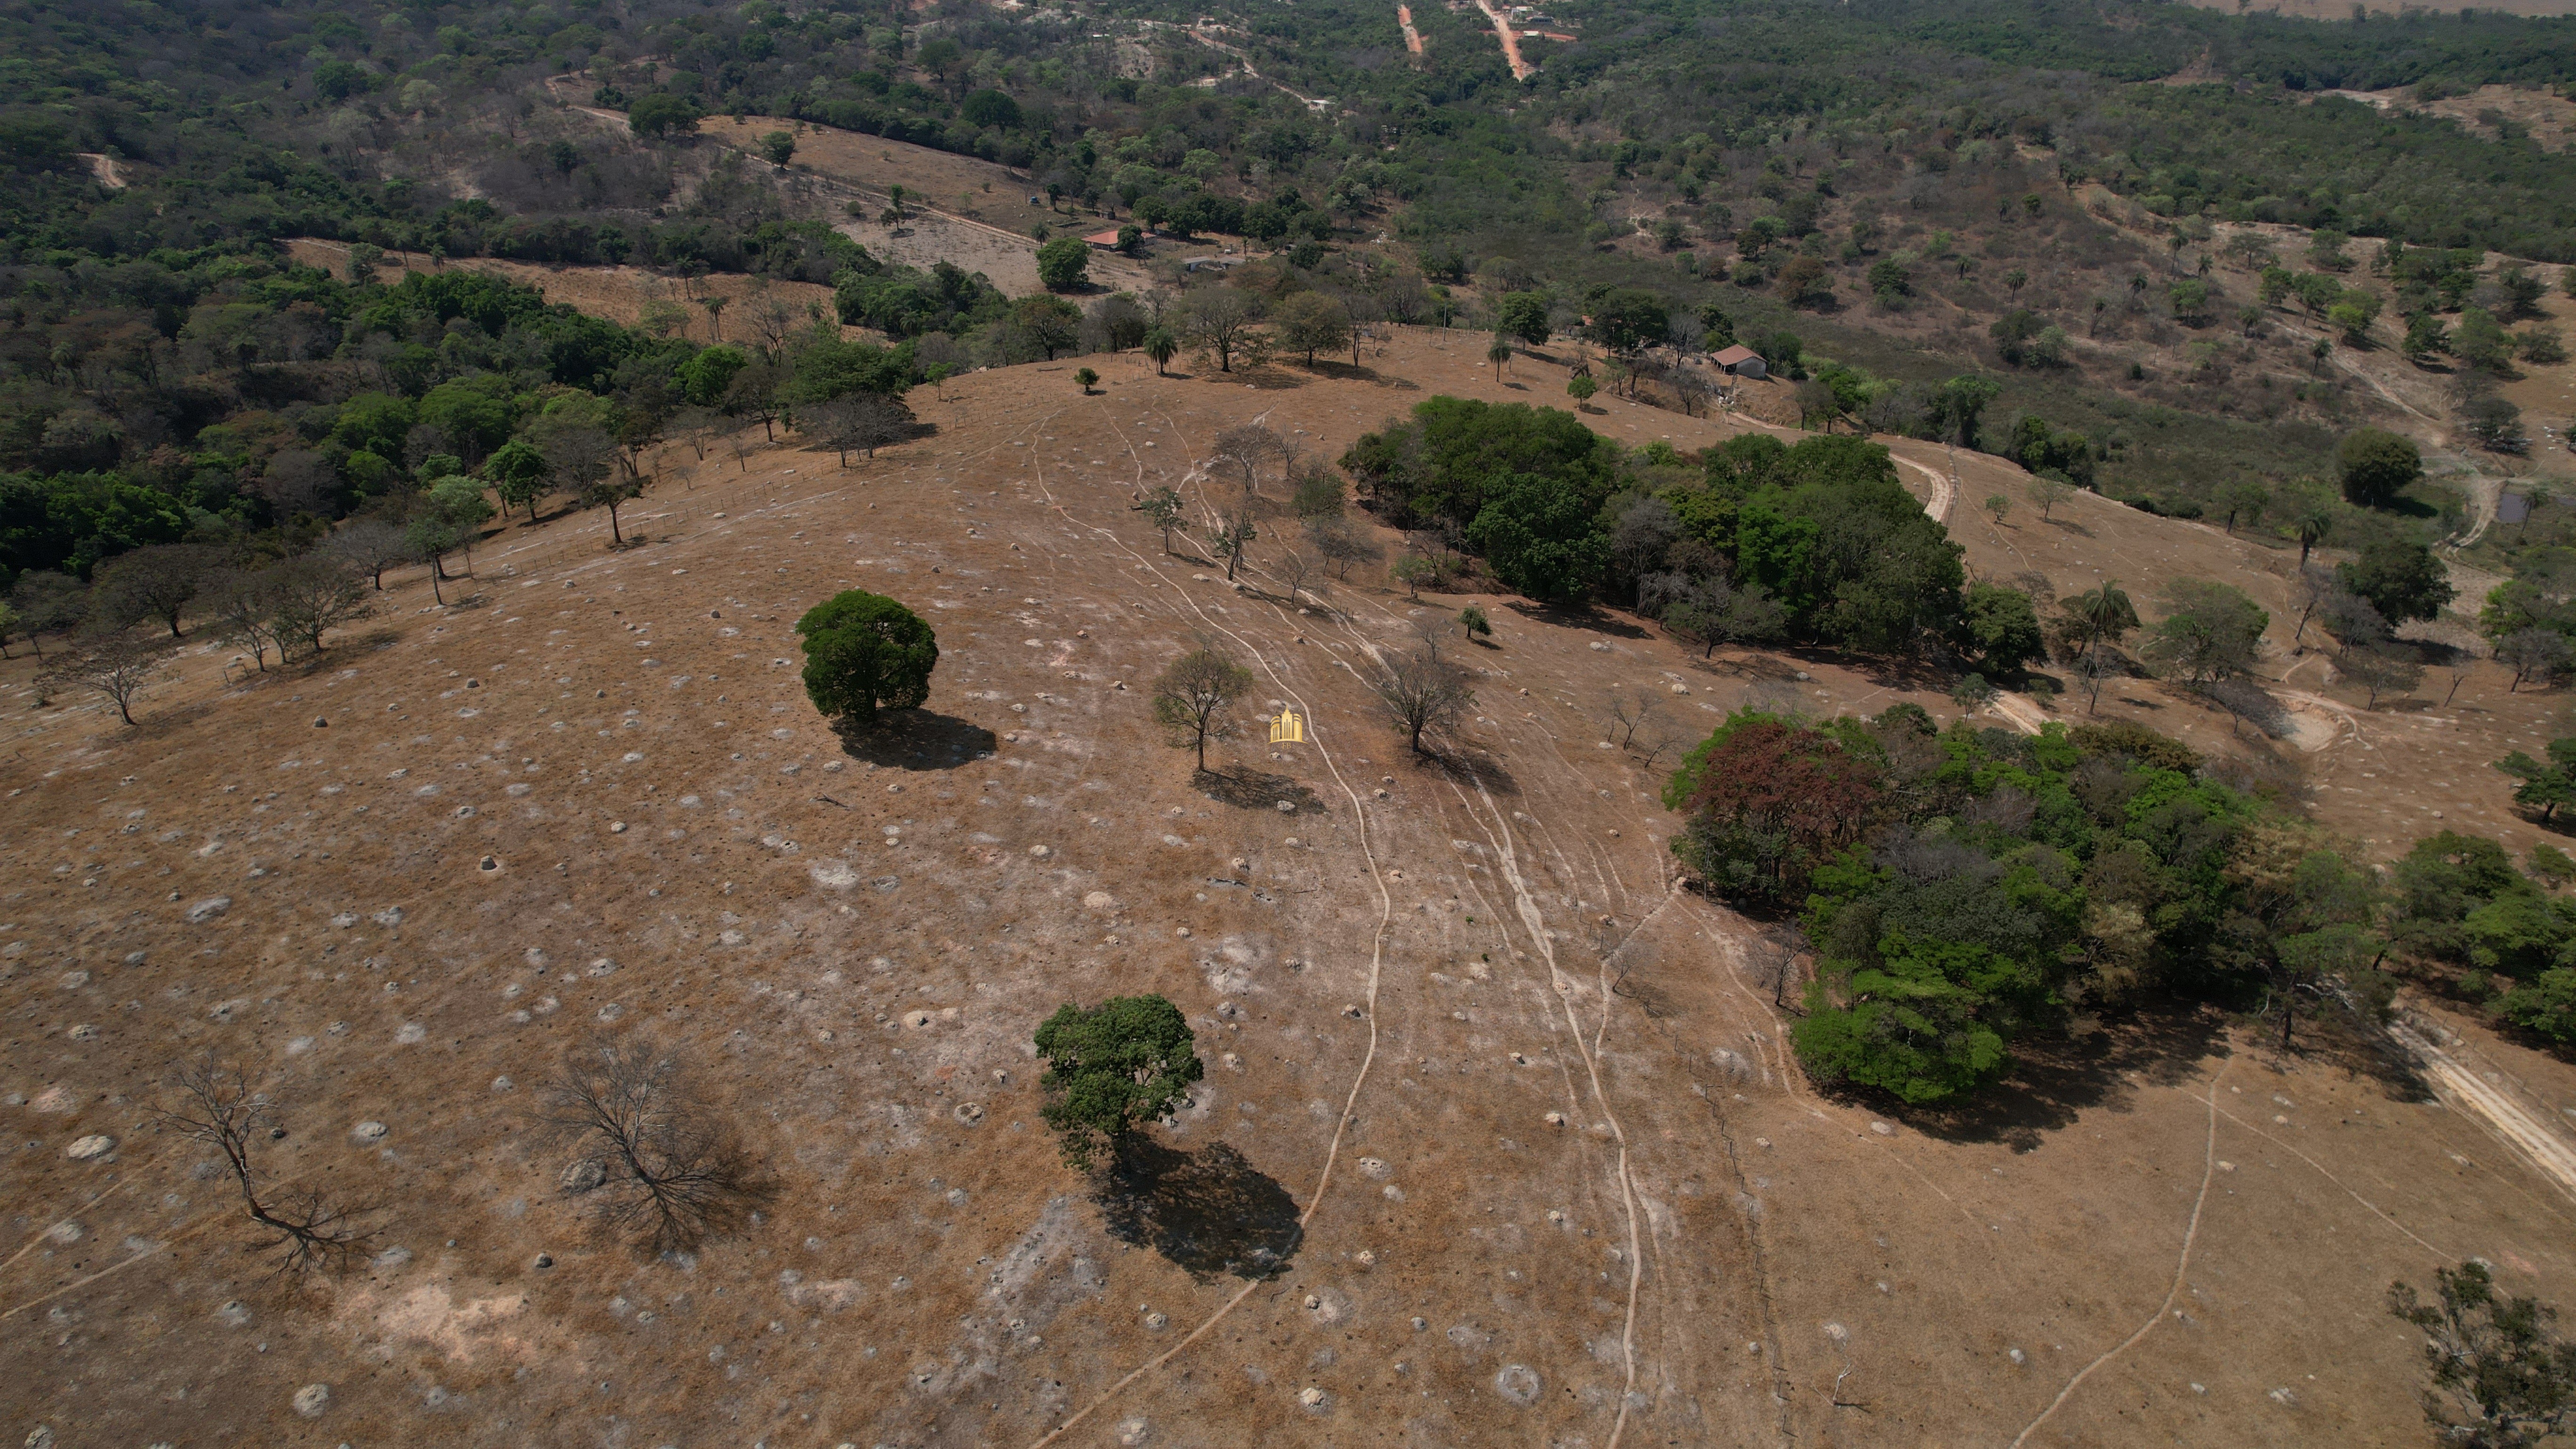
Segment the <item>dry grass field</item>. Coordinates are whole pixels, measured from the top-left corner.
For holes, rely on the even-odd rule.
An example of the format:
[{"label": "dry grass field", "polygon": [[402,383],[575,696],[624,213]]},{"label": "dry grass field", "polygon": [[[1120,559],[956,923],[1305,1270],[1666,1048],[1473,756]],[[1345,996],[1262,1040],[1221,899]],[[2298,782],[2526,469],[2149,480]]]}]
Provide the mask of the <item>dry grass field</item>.
[{"label": "dry grass field", "polygon": [[[1130,501],[1164,482],[1205,503],[1199,460],[1221,428],[1256,418],[1323,455],[1432,393],[1557,403],[1564,368],[1523,358],[1498,380],[1478,335],[1405,330],[1354,367],[1235,376],[1113,355],[1088,396],[1065,363],[976,373],[913,400],[935,433],[852,464],[784,444],[735,463],[671,449],[617,552],[597,514],[507,524],[440,607],[415,569],[309,670],[247,673],[201,642],[128,727],[80,700],[34,708],[30,660],[11,662],[0,907],[0,1083],[11,1125],[0,1371],[18,1390],[8,1433],[86,1444],[1185,1444],[2420,1445],[2418,1343],[2382,1306],[2389,1282],[2479,1254],[2511,1289],[2576,1304],[2576,1197],[2461,1092],[2490,1092],[2560,1136],[2576,1073],[2423,1007],[2473,1081],[2417,1076],[2365,1041],[2319,1038],[2287,1056],[2214,1013],[2157,1012],[2033,1052],[1990,1109],[1903,1118],[1818,1094],[1787,1059],[1766,977],[1778,938],[1678,885],[1650,764],[1603,741],[1612,696],[1654,699],[1653,733],[1692,739],[1735,705],[1957,710],[1923,681],[1774,653],[1700,657],[1615,612],[1572,615],[1352,578],[1291,601],[1261,544],[1231,589],[1194,523],[1167,553]],[[2561,696],[2515,695],[2478,663],[2448,705],[2361,710],[2308,659],[2281,655],[2318,726],[2260,743],[2142,681],[2102,703],[2213,750],[2259,752],[2309,782],[2319,818],[2389,854],[2443,816],[2528,843],[2487,760],[2557,720]],[[565,1058],[601,1036],[660,1042],[766,1175],[766,1198],[738,1232],[662,1261],[601,1235],[538,1117]],[[1152,1163],[1121,1183],[1066,1169],[1040,1121],[1030,1030],[1063,1001],[1162,992],[1195,1026],[1209,1078]],[[2205,570],[2276,591],[2278,553],[2091,497],[1989,526],[1977,503],[2022,481],[1995,461],[1897,445],[1983,571],[2130,586]],[[279,1282],[206,1151],[155,1124],[165,1072],[208,1050],[242,1063],[278,1103],[266,1170],[374,1209],[364,1258],[346,1275]],[[934,623],[944,650],[927,709],[894,734],[838,738],[804,699],[791,623],[846,587],[893,593]],[[1309,744],[1223,743],[1218,799],[1151,727],[1145,681],[1201,637],[1234,652],[1310,723]],[[1496,619],[1464,747],[1441,764],[1410,760],[1362,683],[1377,654],[1471,602]],[[1589,424],[1622,442],[1702,446],[1736,426],[1601,400]]]}]

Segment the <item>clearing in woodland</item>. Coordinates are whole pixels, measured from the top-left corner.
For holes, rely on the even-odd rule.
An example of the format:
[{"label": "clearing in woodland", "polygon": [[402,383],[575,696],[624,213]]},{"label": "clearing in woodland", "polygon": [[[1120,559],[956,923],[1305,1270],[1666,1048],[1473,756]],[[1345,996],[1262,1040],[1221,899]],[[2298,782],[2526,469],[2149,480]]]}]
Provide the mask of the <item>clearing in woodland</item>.
[{"label": "clearing in woodland", "polygon": [[[1123,355],[973,374],[911,396],[932,434],[851,461],[782,443],[735,461],[668,448],[616,551],[597,513],[503,526],[439,607],[421,570],[392,573],[381,611],[299,673],[244,671],[199,633],[128,731],[105,705],[32,703],[32,662],[14,662],[0,970],[14,1166],[0,1195],[25,1244],[0,1280],[14,1417],[82,1442],[377,1438],[940,1444],[1336,1441],[1397,1424],[1418,1443],[2419,1444],[2419,1336],[2384,1313],[2388,1280],[2483,1255],[2556,1302],[2576,1301],[2576,1200],[2467,1100],[2359,1039],[2286,1057],[2213,1011],[2154,1011],[2028,1053],[1991,1105],[1958,1117],[1896,1117],[1812,1089],[1784,1048],[1778,934],[1680,886],[1647,742],[1694,739],[1745,702],[1823,715],[1947,697],[1831,657],[1690,649],[1627,617],[1333,579],[1291,594],[1272,516],[1232,588],[1211,545],[1216,435],[1254,420],[1324,459],[1425,396],[1552,400],[1565,368],[1524,358],[1498,379],[1479,333],[1399,329],[1354,366],[1235,375]],[[2373,712],[2284,651],[2322,726],[2273,747],[2144,680],[2105,689],[2101,714],[2311,770],[2317,818],[2392,855],[2440,814],[2527,843],[2486,760],[2548,725],[2556,704],[2479,661],[2442,707]],[[652,1262],[598,1233],[581,1162],[540,1119],[568,1057],[601,1035],[639,1033],[682,1052],[699,1108],[762,1168],[756,1210],[732,1233]],[[1060,1005],[1143,991],[1182,1007],[1209,1068],[1189,1108],[1129,1173],[1088,1181],[1063,1165],[1042,1123],[1030,1031]],[[202,1150],[154,1119],[165,1073],[207,1049],[242,1064],[277,1103],[265,1171],[375,1208],[359,1268],[300,1286],[272,1279]],[[1950,510],[1973,567],[2074,588],[2206,571],[2278,593],[2274,553],[2082,494],[2048,521]],[[793,621],[848,587],[895,596],[933,624],[943,650],[926,708],[886,734],[835,735],[805,700]],[[1413,759],[1367,688],[1381,658],[1472,603],[1496,621],[1459,740],[1437,760]],[[1253,671],[1252,715],[1295,707],[1308,742],[1220,741],[1215,789],[1153,727],[1150,680],[1205,639]],[[2416,1022],[2551,1135],[2576,1074],[2422,1005]],[[1701,446],[1754,423],[1682,417],[1603,396],[1586,423],[1623,443]],[[1168,485],[1189,504],[1170,551],[1133,503]],[[1970,501],[2027,481],[1991,457],[1958,457]],[[1604,742],[1614,695],[1657,706],[1631,749]],[[1927,498],[1953,465],[1937,446],[1896,444]]]}]

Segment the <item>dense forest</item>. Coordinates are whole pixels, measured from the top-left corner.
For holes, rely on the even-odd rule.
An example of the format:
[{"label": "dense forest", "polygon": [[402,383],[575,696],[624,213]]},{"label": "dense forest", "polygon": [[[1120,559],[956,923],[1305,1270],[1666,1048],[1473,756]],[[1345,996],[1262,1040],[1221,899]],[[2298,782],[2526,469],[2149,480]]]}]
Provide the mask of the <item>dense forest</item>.
[{"label": "dense forest", "polygon": [[[2203,281],[2226,228],[2281,221],[2386,243],[2372,263],[2409,316],[2406,344],[2513,365],[2515,292],[2481,272],[2479,247],[2546,261],[2576,259],[2576,161],[2506,127],[2498,137],[2317,93],[2402,86],[2429,98],[2489,84],[2563,88],[2576,61],[2576,25],[2462,12],[2320,25],[2159,4],[1694,5],[1579,1],[1535,76],[1515,82],[1473,15],[1426,13],[1435,62],[1408,65],[1387,7],[1324,2],[1223,24],[1146,4],[1037,15],[958,4],[927,12],[865,4],[704,6],[581,0],[562,5],[0,7],[12,101],[0,115],[0,287],[10,324],[0,384],[5,570],[73,571],[203,514],[251,531],[376,506],[418,489],[431,443],[343,466],[331,410],[372,389],[415,398],[486,365],[469,354],[391,367],[385,353],[430,344],[361,326],[371,252],[645,266],[681,279],[715,270],[835,285],[841,313],[951,368],[1144,340],[1169,307],[1021,309],[977,278],[885,269],[840,235],[791,172],[692,138],[697,116],[758,114],[884,135],[1019,167],[1067,212],[1245,237],[1282,251],[1267,273],[1236,280],[1256,315],[1313,291],[1353,320],[1432,321],[1603,341],[1617,387],[1693,408],[1660,353],[1745,339],[1774,356],[1812,426],[1944,436],[2149,507],[2205,515],[2229,488],[2325,476],[2354,402],[2289,333],[2216,317]],[[2286,268],[2246,252],[2283,317],[2379,304],[2337,257]],[[287,236],[331,237],[359,248],[344,282],[298,274],[276,247]],[[629,115],[631,137],[564,109],[567,98]],[[545,380],[633,393],[630,374]],[[1392,255],[1346,247],[1382,230],[1408,244]],[[282,426],[303,446],[245,447]],[[334,477],[294,476],[317,451]]]}]

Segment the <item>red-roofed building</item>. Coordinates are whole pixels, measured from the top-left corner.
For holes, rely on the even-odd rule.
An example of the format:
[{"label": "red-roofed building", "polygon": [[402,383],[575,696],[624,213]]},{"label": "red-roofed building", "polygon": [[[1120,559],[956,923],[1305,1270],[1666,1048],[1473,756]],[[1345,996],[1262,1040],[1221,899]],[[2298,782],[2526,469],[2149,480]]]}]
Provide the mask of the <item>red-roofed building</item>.
[{"label": "red-roofed building", "polygon": [[1762,357],[1746,347],[1736,344],[1713,355],[1712,363],[1731,374],[1758,379],[1767,377],[1767,365]]}]

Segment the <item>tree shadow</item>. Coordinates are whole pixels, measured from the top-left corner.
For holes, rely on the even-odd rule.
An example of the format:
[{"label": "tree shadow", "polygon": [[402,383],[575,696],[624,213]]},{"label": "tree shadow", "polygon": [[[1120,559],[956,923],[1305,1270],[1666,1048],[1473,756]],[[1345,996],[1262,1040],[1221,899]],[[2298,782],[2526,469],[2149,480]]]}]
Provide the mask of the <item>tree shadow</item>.
[{"label": "tree shadow", "polygon": [[1123,1144],[1096,1192],[1108,1235],[1124,1243],[1153,1250],[1203,1283],[1224,1275],[1254,1280],[1272,1277],[1287,1267],[1303,1241],[1296,1203],[1281,1183],[1257,1170],[1232,1146],[1220,1141],[1187,1153],[1141,1137]]},{"label": "tree shadow", "polygon": [[1307,369],[1319,376],[1329,379],[1377,383],[1383,380],[1374,369],[1362,365],[1345,364],[1329,360],[1319,360],[1307,365]]},{"label": "tree shadow", "polygon": [[[1283,814],[1321,815],[1326,812],[1324,804],[1311,788],[1291,777],[1238,767],[1233,773],[1204,769],[1193,772],[1192,785],[1210,798],[1237,808],[1273,810]],[[1292,807],[1281,811],[1282,804]]]},{"label": "tree shadow", "polygon": [[1774,645],[1777,652],[1812,668],[1834,665],[1850,670],[1880,689],[1946,693],[1950,685],[1947,672],[1927,658],[1865,655],[1822,648]]},{"label": "tree shadow", "polygon": [[1414,757],[1415,763],[1457,772],[1480,784],[1490,793],[1500,796],[1516,796],[1521,792],[1517,780],[1499,756],[1469,744],[1453,741],[1449,748]]},{"label": "tree shadow", "polygon": [[1302,378],[1272,362],[1255,369],[1240,370],[1232,374],[1232,378],[1258,390],[1291,390],[1310,385],[1310,379]]},{"label": "tree shadow", "polygon": [[1902,1110],[1873,1102],[1928,1135],[1950,1142],[2003,1143],[2019,1153],[2036,1149],[2047,1133],[2072,1126],[2085,1109],[2134,1110],[2134,1088],[2140,1084],[2173,1087],[2190,1081],[2204,1058],[2229,1055],[2224,1012],[2201,1003],[2166,1002],[2150,1005],[2087,1036],[2032,1034],[2013,1043],[2015,1066],[1999,1085],[1973,1102],[1945,1110]]},{"label": "tree shadow", "polygon": [[1648,630],[1634,621],[1609,612],[1589,603],[1557,604],[1521,599],[1505,600],[1505,606],[1527,619],[1556,626],[1589,631],[1627,639],[1644,639],[1654,637]]},{"label": "tree shadow", "polygon": [[848,755],[878,766],[916,771],[952,769],[991,754],[998,744],[994,732],[971,722],[924,709],[881,711],[873,724],[842,719],[834,727]]},{"label": "tree shadow", "polygon": [[2049,526],[2088,538],[2093,536],[2092,531],[2084,525],[2071,519],[2056,519],[2052,517],[2042,520]]}]

